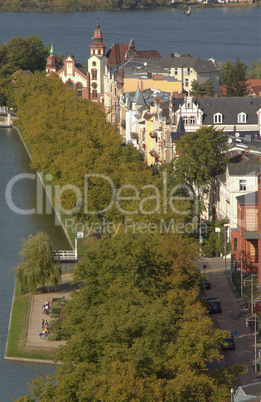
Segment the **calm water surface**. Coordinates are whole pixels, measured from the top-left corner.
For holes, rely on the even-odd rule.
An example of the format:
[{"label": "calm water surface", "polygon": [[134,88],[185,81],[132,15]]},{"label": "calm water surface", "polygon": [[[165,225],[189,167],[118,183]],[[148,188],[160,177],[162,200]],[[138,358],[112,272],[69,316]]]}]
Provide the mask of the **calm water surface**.
[{"label": "calm water surface", "polygon": [[[252,60],[257,61],[261,56],[260,44],[261,28],[261,8],[222,8],[217,9],[193,9],[191,16],[187,18],[181,10],[130,11],[122,12],[79,12],[57,13],[0,13],[0,43],[7,43],[13,36],[39,35],[45,45],[53,44],[57,54],[73,54],[78,62],[86,62],[90,52],[90,46],[98,15],[108,50],[113,43],[135,41],[137,50],[156,49],[165,57],[172,52],[197,56],[203,59],[214,58],[216,62],[235,61],[238,56],[250,66]],[[43,376],[48,373],[53,374],[55,366],[9,362],[3,361],[14,283],[14,278],[9,276],[9,270],[17,265],[20,248],[20,239],[41,230],[50,234],[57,248],[69,248],[67,240],[61,228],[54,225],[54,215],[18,215],[11,211],[6,204],[4,194],[8,181],[17,174],[30,172],[28,156],[15,130],[0,129],[0,204],[1,210],[0,235],[0,261],[1,279],[0,286],[1,302],[0,306],[1,320],[0,401],[11,401],[12,397],[22,395],[28,392],[27,383],[38,374]],[[13,197],[18,207],[28,209],[35,207],[35,183],[30,180],[25,180],[14,187]]]},{"label": "calm water surface", "polygon": [[[27,238],[30,234],[34,235],[38,231],[45,231],[50,235],[56,247],[62,249],[69,249],[70,247],[64,233],[60,227],[54,224],[54,214],[48,215],[19,215],[11,211],[5,200],[5,190],[10,179],[21,173],[32,173],[29,166],[29,159],[20,138],[15,130],[0,128],[0,207],[1,211],[0,232],[0,272],[1,276],[0,289],[0,311],[1,323],[0,348],[1,352],[0,363],[0,400],[4,402],[10,401],[15,396],[19,396],[28,392],[27,383],[38,374],[42,376],[55,371],[55,366],[42,364],[32,364],[16,362],[10,362],[4,361],[4,356],[14,284],[14,277],[9,275],[10,269],[16,266],[19,262],[18,255],[20,248],[20,242],[21,238]],[[36,208],[36,186],[34,180],[20,180],[13,188],[13,200],[16,206],[22,209]]]},{"label": "calm water surface", "polygon": [[252,60],[257,61],[261,56],[260,40],[261,36],[261,7],[233,8],[224,7],[220,8],[193,8],[190,18],[183,14],[184,10],[171,9],[146,11],[100,12],[27,13],[7,12],[0,13],[0,43],[6,43],[14,36],[39,35],[45,45],[53,43],[56,53],[66,55],[73,54],[78,62],[86,62],[90,52],[90,46],[98,15],[108,51],[112,43],[127,42],[134,38],[137,50],[156,49],[165,57],[174,52],[181,54],[187,54],[204,59],[213,58],[218,62],[233,61],[238,57],[250,66]]}]

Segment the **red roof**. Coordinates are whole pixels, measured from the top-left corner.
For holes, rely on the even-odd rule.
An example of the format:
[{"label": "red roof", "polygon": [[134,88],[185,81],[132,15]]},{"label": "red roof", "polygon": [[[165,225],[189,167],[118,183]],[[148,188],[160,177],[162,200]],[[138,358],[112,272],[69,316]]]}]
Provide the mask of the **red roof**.
[{"label": "red roof", "polygon": [[108,65],[117,65],[124,61],[125,59],[125,55],[128,49],[128,44],[122,43],[118,43],[113,45],[112,46],[108,52],[107,54],[108,60]]},{"label": "red roof", "polygon": [[[128,51],[129,47],[129,45],[125,43],[118,43],[113,45],[107,53],[108,61],[108,65],[117,65],[124,61],[125,59],[126,52]],[[154,50],[146,50],[144,51],[136,51],[137,57],[139,58],[143,58],[147,59],[152,58],[160,58],[162,57],[158,51]]]},{"label": "red roof", "polygon": [[156,50],[145,50],[143,51],[137,51],[138,57],[139,58],[162,58],[161,54]]}]

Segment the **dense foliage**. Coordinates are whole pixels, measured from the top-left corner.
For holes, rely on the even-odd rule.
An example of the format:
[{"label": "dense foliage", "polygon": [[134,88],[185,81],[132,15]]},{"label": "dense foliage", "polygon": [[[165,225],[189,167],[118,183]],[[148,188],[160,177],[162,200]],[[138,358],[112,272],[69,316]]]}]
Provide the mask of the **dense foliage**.
[{"label": "dense foliage", "polygon": [[191,84],[191,88],[190,95],[193,96],[205,96],[209,97],[214,96],[214,89],[213,84],[209,78],[205,83],[200,84],[198,81],[194,80],[193,80]]},{"label": "dense foliage", "polygon": [[46,62],[49,52],[49,46],[44,46],[39,36],[32,35],[25,38],[19,37],[14,37],[6,44],[2,44],[0,47],[0,106],[8,105],[10,108],[12,105],[9,98],[13,89],[12,80],[14,80],[16,76],[11,76],[18,71],[25,71],[29,70],[32,74],[37,70],[41,71],[45,70]]},{"label": "dense foliage", "polygon": [[30,292],[35,293],[39,284],[44,292],[46,286],[57,285],[59,282],[61,273],[60,266],[55,263],[52,252],[53,248],[53,245],[50,238],[46,233],[39,232],[34,236],[30,235],[28,240],[24,239],[21,240],[22,249],[19,254],[21,261],[18,265],[15,270],[16,281],[18,288],[22,294]]},{"label": "dense foliage", "polygon": [[229,401],[229,386],[234,375],[238,371],[242,372],[242,366],[216,373],[208,371],[207,363],[220,358],[220,344],[223,332],[215,328],[212,321],[205,313],[204,307],[197,297],[200,286],[200,273],[192,261],[196,255],[196,248],[192,241],[176,237],[153,235],[143,235],[104,239],[87,253],[86,260],[78,265],[73,279],[82,284],[80,290],[75,292],[66,310],[67,317],[63,325],[69,338],[65,347],[60,350],[58,359],[65,363],[59,367],[54,378],[58,381],[53,383],[50,378],[34,380],[31,389],[31,399],[20,400],[33,400],[37,397],[45,401],[142,401]]},{"label": "dense foliage", "polygon": [[18,0],[14,1],[8,0],[0,0],[0,10],[5,11],[22,11],[26,10],[55,11],[73,11],[104,10],[121,10],[136,9],[155,8],[161,6],[169,6],[169,0],[158,0],[157,2],[154,0],[47,0],[43,1],[35,0]]},{"label": "dense foliage", "polygon": [[226,61],[222,67],[221,72],[221,83],[223,87],[221,96],[232,97],[240,97],[246,95],[247,91],[247,82],[246,84],[247,76],[247,66],[245,62],[238,58],[234,64],[232,61]]},{"label": "dense foliage", "polygon": [[180,181],[185,182],[192,190],[201,186],[209,185],[211,183],[211,179],[225,171],[228,161],[225,152],[227,149],[227,140],[226,135],[223,130],[215,129],[214,126],[210,127],[204,127],[201,128],[194,133],[185,134],[178,143],[178,149],[180,156],[176,159],[175,164],[176,174]]}]

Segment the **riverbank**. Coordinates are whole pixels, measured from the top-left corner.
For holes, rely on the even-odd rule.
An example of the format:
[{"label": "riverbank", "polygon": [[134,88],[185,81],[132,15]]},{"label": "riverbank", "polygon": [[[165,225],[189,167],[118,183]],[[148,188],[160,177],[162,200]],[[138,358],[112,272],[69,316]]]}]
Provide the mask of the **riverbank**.
[{"label": "riverbank", "polygon": [[114,7],[109,7],[107,2],[105,0],[103,6],[99,3],[101,7],[97,7],[97,2],[96,4],[84,5],[82,3],[77,5],[77,1],[72,5],[68,8],[67,4],[63,7],[60,1],[56,6],[54,1],[51,6],[40,4],[40,6],[38,2],[33,2],[26,4],[26,2],[19,4],[19,0],[18,0],[14,6],[11,2],[0,6],[0,13],[3,12],[66,12],[99,11],[107,11],[111,12],[115,11],[119,12],[132,11],[141,11],[162,10],[166,10],[176,8],[184,8],[189,6],[194,7],[206,8],[235,7],[239,8],[246,7],[261,7],[261,1],[253,2],[242,1],[240,2],[234,1],[227,3],[213,3],[202,3],[193,1],[174,1],[174,3],[170,3],[162,6],[162,5],[146,7],[137,7],[133,8],[133,3],[130,8],[128,6],[120,8]]},{"label": "riverbank", "polygon": [[62,274],[61,282],[56,291],[48,293],[39,292],[34,295],[29,294],[18,296],[15,289],[10,317],[9,329],[5,354],[4,359],[7,360],[39,363],[60,364],[60,362],[55,361],[56,352],[58,347],[65,345],[66,341],[53,341],[40,338],[39,333],[41,330],[41,323],[42,319],[48,319],[49,324],[56,319],[42,313],[42,306],[47,299],[60,298],[64,296],[67,301],[71,299],[70,292],[76,287],[71,285],[72,275],[71,273]]}]

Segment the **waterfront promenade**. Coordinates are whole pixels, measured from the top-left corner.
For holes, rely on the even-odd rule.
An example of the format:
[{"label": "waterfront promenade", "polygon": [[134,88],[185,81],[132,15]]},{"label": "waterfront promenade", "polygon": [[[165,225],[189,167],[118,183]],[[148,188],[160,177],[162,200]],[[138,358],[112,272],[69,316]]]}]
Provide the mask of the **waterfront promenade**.
[{"label": "waterfront promenade", "polygon": [[48,298],[51,302],[53,298],[65,296],[66,301],[67,300],[71,299],[70,292],[73,288],[69,285],[72,279],[72,274],[68,273],[62,275],[62,280],[60,285],[56,292],[48,293],[40,293],[32,296],[29,320],[28,321],[28,327],[26,341],[26,346],[46,348],[47,347],[57,347],[65,344],[65,341],[51,341],[44,339],[40,339],[39,333],[41,330],[41,323],[42,319],[48,320],[49,325],[53,319],[50,315],[51,314],[47,315],[42,312],[42,307],[45,302]]}]

